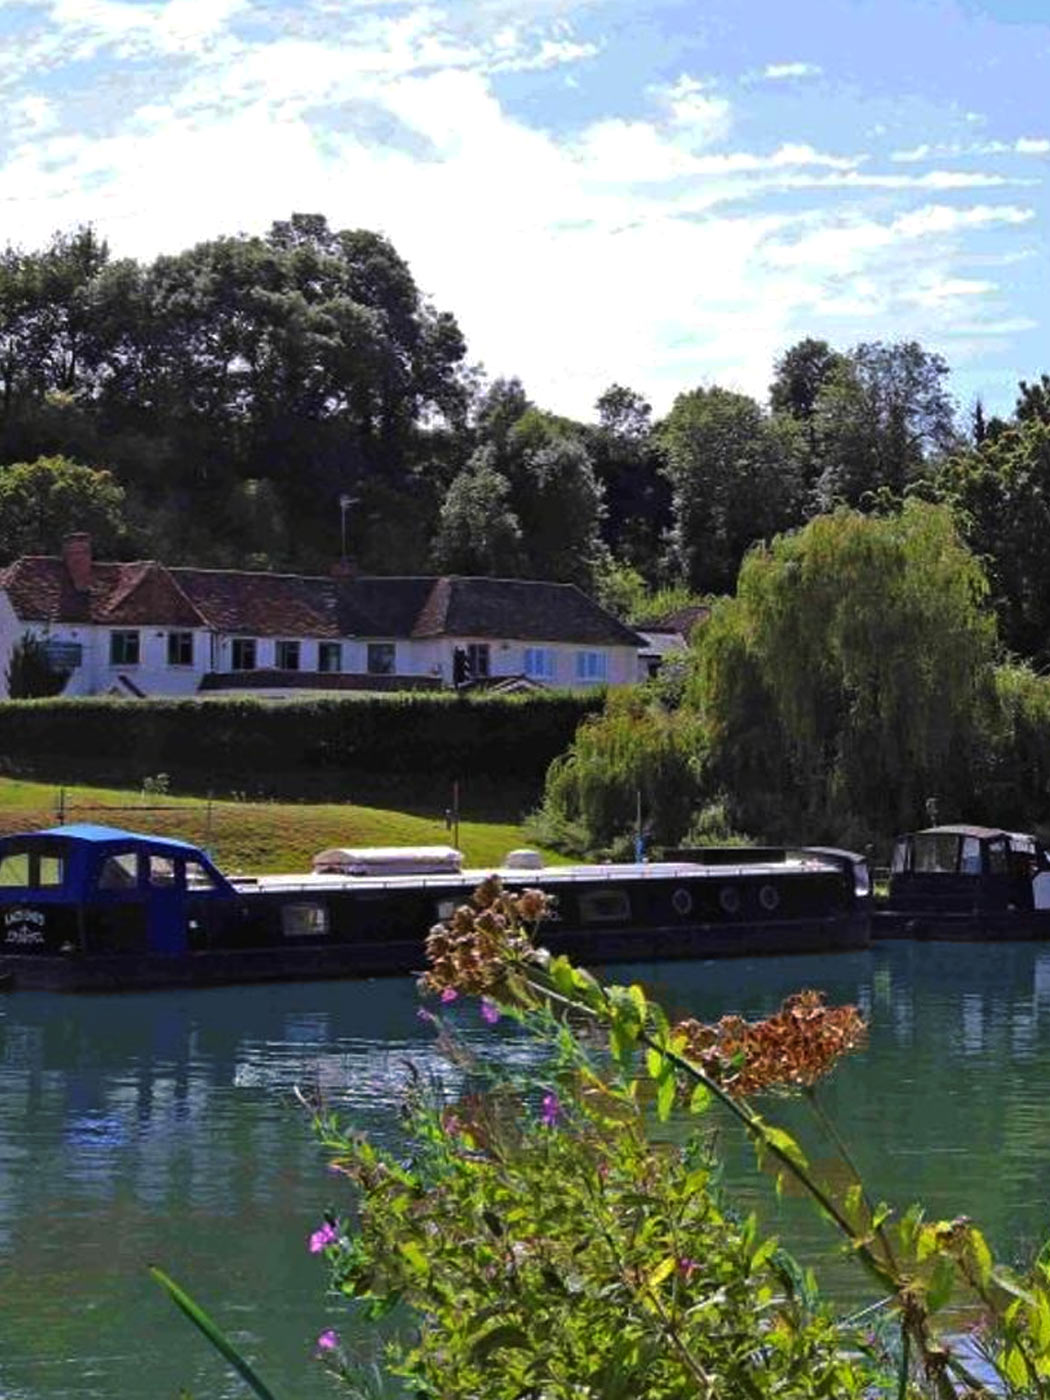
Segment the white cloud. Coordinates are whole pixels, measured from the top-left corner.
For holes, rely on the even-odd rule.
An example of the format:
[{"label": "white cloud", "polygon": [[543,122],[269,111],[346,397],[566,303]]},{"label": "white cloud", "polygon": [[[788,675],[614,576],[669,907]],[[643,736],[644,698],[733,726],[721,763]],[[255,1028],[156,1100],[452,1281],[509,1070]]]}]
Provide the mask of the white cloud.
[{"label": "white cloud", "polygon": [[763,78],[772,81],[820,76],[823,70],[819,65],[807,62],[795,61],[794,62],[776,63],[767,64],[762,73]]},{"label": "white cloud", "polygon": [[921,162],[929,159],[962,158],[977,156],[1004,155],[1044,155],[1050,153],[1050,139],[1042,137],[1020,137],[1011,142],[997,140],[972,143],[942,143],[934,144],[924,143],[914,147],[892,152],[890,159],[897,162]]},{"label": "white cloud", "polygon": [[[662,410],[675,393],[707,378],[763,394],[775,354],[802,334],[949,336],[953,329],[1009,325],[995,285],[959,262],[976,236],[1032,224],[1034,210],[969,192],[1016,184],[990,158],[987,170],[873,171],[866,153],[825,151],[785,130],[766,141],[729,137],[750,127],[716,83],[691,76],[633,92],[630,114],[612,102],[602,119],[548,128],[507,105],[505,74],[578,67],[585,82],[605,48],[529,11],[458,9],[301,4],[268,33],[271,9],[248,10],[249,0],[53,0],[54,29],[33,38],[32,61],[4,69],[15,89],[0,182],[6,225],[23,246],[44,242],[54,229],[93,219],[118,253],[147,257],[226,232],[260,231],[295,209],[325,211],[334,227],[376,227],[391,238],[425,292],[457,315],[471,350],[494,373],[519,373],[538,402],[582,415],[611,380],[633,383]],[[119,69],[101,68],[118,82],[103,124],[104,87],[93,80],[85,96],[102,129],[58,125],[62,101],[39,96],[33,66],[59,72],[69,54],[134,53],[156,77],[139,98],[125,97]],[[813,65],[769,65],[769,78],[806,77]],[[1009,153],[1038,156],[1041,137],[1023,137]]]}]

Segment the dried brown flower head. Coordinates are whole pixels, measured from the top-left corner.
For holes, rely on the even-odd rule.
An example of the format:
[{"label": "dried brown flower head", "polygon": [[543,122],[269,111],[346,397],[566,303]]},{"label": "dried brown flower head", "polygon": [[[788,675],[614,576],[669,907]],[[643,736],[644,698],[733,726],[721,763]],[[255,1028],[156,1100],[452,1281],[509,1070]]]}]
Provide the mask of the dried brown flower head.
[{"label": "dried brown flower head", "polygon": [[430,967],[420,980],[424,991],[499,995],[511,964],[534,952],[530,931],[541,919],[546,909],[546,897],[541,890],[528,889],[516,894],[504,890],[497,876],[490,876],[478,887],[469,903],[459,906],[450,918],[434,926],[426,939],[426,951]]},{"label": "dried brown flower head", "polygon": [[685,1053],[733,1095],[744,1097],[767,1090],[809,1087],[831,1070],[840,1057],[865,1043],[867,1025],[855,1005],[828,1007],[821,992],[806,989],[788,998],[776,1014],[753,1023],[734,1015],[725,1016],[712,1026],[689,1018],[675,1027]]}]

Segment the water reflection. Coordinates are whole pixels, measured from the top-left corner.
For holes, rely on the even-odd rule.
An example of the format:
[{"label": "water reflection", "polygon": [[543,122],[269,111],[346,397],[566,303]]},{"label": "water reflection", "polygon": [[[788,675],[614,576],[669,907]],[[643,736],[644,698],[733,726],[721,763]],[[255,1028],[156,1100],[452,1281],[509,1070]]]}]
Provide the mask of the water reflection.
[{"label": "water reflection", "polygon": [[[306,1397],[331,1393],[309,1356],[318,1330],[343,1321],[322,1297],[323,1274],[304,1249],[320,1210],[340,1199],[293,1095],[297,1085],[316,1092],[372,1130],[387,1132],[412,1065],[426,1073],[443,1069],[409,980],[72,999],[18,993],[0,1002],[0,1394],[6,1398],[175,1396],[181,1384],[204,1396],[237,1395],[237,1386],[145,1279],[145,1264],[156,1261],[189,1284],[246,1346],[279,1391]],[[921,1197],[933,1214],[973,1214],[1006,1253],[1022,1253],[1050,1225],[1050,1119],[1041,1072],[1050,1051],[1050,950],[1031,945],[984,947],[894,944],[865,954],[615,969],[615,976],[641,979],[677,1015],[766,1014],[800,986],[820,987],[832,1001],[856,1001],[872,1020],[870,1048],[846,1063],[824,1091],[829,1109],[856,1150],[876,1193],[904,1204]],[[750,1169],[748,1149],[726,1130],[730,1185],[805,1257],[825,1257],[826,1229],[799,1201],[776,1202]],[[492,1032],[468,1003],[454,1009],[468,1037],[527,1059],[534,1053],[505,1026]],[[842,1298],[860,1297],[860,1281],[840,1262],[832,1273]]]}]

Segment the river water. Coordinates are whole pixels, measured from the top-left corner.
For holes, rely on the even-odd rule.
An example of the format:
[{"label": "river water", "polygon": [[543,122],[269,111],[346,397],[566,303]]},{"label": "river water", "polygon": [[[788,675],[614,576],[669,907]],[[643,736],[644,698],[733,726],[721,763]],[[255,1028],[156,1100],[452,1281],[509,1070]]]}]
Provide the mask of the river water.
[{"label": "river water", "polygon": [[[324,1327],[345,1328],[345,1311],[325,1295],[325,1272],[305,1246],[325,1207],[342,1204],[341,1181],[329,1175],[294,1091],[300,1085],[378,1134],[393,1131],[400,1088],[411,1069],[441,1067],[410,979],[80,998],[16,993],[0,1000],[0,1400],[175,1400],[185,1389],[201,1400],[247,1393],[147,1276],[147,1265],[157,1262],[192,1291],[244,1348],[278,1395],[304,1400],[336,1394],[313,1355],[314,1340]],[[871,1019],[870,1047],[844,1064],[822,1092],[833,1116],[863,1165],[875,1193],[903,1205],[922,1198],[932,1215],[970,1214],[984,1225],[999,1253],[1020,1258],[1050,1229],[1050,947],[896,944],[862,954],[616,968],[616,980],[640,980],[674,1012],[712,1018],[730,1010],[763,1015],[800,986],[822,987],[832,1001],[855,1001]],[[829,1257],[828,1230],[802,1201],[775,1201],[730,1132],[726,1139],[728,1187],[761,1211],[764,1222],[807,1261]],[[844,1303],[863,1299],[863,1285],[849,1264],[832,1256],[829,1287]],[[453,1008],[465,1034],[481,1043],[516,1033],[483,1026],[472,1003]]]}]

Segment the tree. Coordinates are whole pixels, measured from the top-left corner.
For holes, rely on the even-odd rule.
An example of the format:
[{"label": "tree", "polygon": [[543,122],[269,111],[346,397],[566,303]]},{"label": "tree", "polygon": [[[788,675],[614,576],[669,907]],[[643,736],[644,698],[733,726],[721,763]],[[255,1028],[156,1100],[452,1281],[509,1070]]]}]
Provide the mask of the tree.
[{"label": "tree", "polygon": [[671,523],[671,495],[659,442],[651,420],[651,408],[641,395],[615,383],[597,399],[598,426],[586,428],[584,440],[604,495],[603,539],[614,555],[638,569],[652,582],[658,574],[662,541]]},{"label": "tree", "polygon": [[6,672],[7,692],[9,698],[16,699],[44,698],[60,694],[68,681],[70,672],[53,664],[45,642],[27,631],[12,648]]},{"label": "tree", "polygon": [[979,449],[950,459],[938,481],[955,507],[964,536],[975,553],[982,558],[990,581],[992,603],[999,618],[1002,640],[1011,650],[1043,667],[1050,661],[1050,459],[1050,422],[1033,415],[1015,427],[985,439]]},{"label": "tree", "polygon": [[9,560],[27,553],[56,553],[67,534],[87,530],[106,553],[118,548],[127,531],[124,490],[107,471],[93,469],[57,456],[0,468],[0,558]]},{"label": "tree", "polygon": [[522,563],[521,526],[510,504],[511,485],[495,466],[493,448],[483,447],[476,452],[467,466],[454,480],[441,507],[437,532],[432,549],[435,566],[452,573],[513,576],[520,572]]},{"label": "tree", "polygon": [[661,442],[666,454],[666,471],[672,487],[673,534],[672,545],[676,564],[692,589],[701,592],[729,590],[745,551],[757,540],[766,539],[798,522],[801,492],[797,430],[789,420],[771,418],[749,397],[716,387],[679,395],[661,429]]},{"label": "tree", "polygon": [[895,515],[868,517],[846,510],[814,519],[802,531],[749,554],[741,570],[736,597],[720,601],[697,638],[697,664],[687,699],[703,716],[715,774],[734,804],[734,825],[775,838],[862,841],[908,828],[924,818],[926,798],[937,796],[944,816],[960,814],[980,782],[995,643],[994,617],[983,607],[988,585],[979,564],[961,541],[949,508],[912,500]]},{"label": "tree", "polygon": [[889,345],[874,342],[860,345],[835,361],[823,381],[814,402],[815,440],[820,472],[815,489],[817,509],[826,510],[837,504],[862,505],[865,495],[886,488],[897,496],[926,472],[928,465],[957,445],[953,405],[943,384],[949,369],[942,357],[927,352],[915,341]]}]

